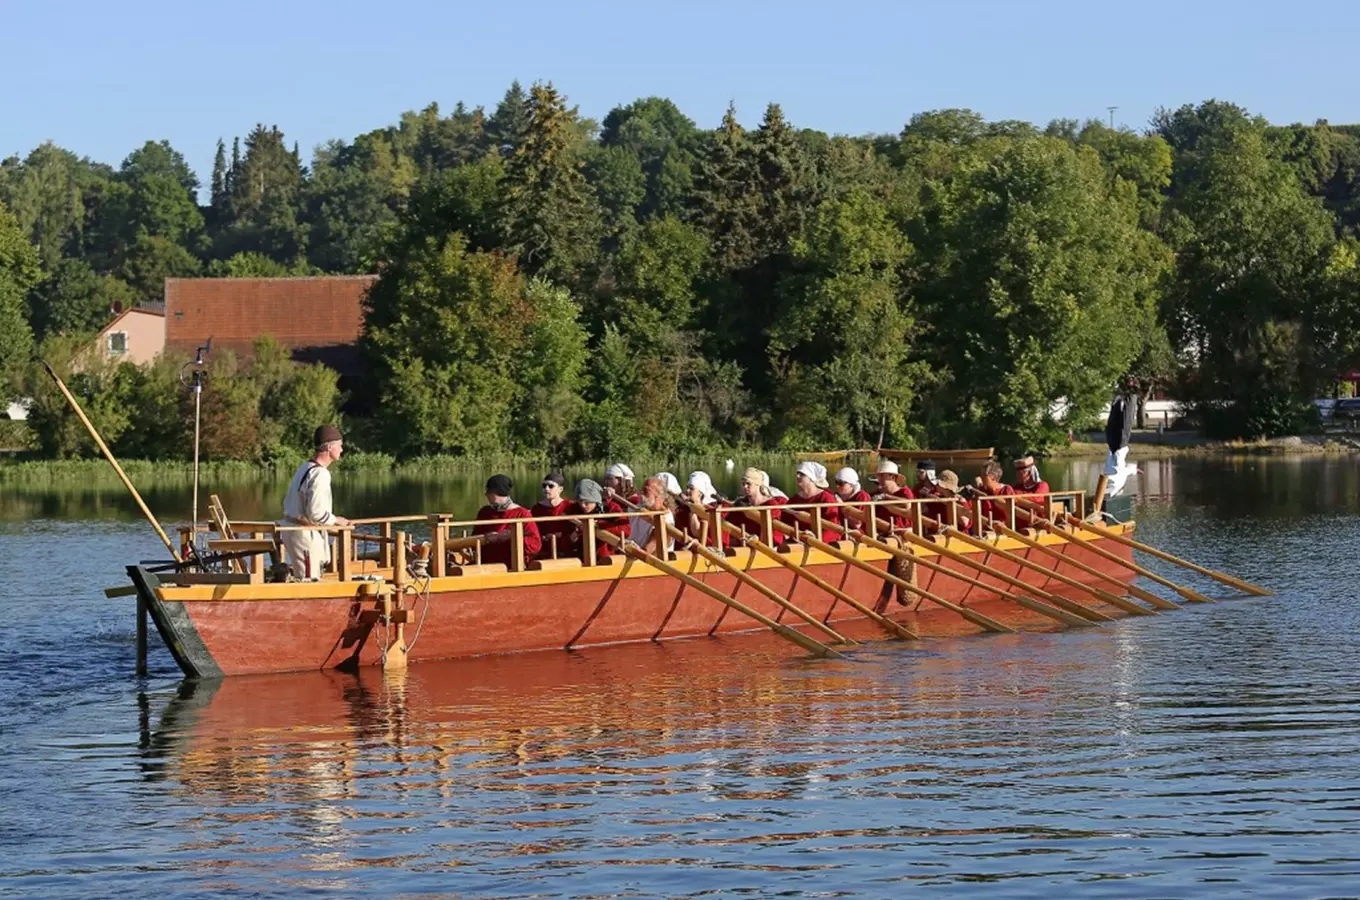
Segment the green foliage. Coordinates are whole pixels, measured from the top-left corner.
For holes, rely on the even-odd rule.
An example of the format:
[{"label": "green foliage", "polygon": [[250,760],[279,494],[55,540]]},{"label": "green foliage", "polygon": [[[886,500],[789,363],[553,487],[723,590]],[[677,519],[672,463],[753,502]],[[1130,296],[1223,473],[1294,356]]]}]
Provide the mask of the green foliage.
[{"label": "green foliage", "polygon": [[380,403],[380,415],[390,447],[402,453],[445,452],[485,452],[505,444],[519,388],[516,380],[535,314],[526,299],[524,281],[511,261],[499,255],[469,250],[464,236],[453,234],[443,238],[431,237],[409,248],[385,270],[367,298],[364,343]]},{"label": "green foliage", "polygon": [[0,399],[6,399],[12,395],[10,388],[13,380],[27,361],[32,347],[33,334],[25,313],[25,296],[41,276],[37,250],[24,233],[16,219],[0,201]]},{"label": "green foliage", "polygon": [[794,266],[781,285],[782,309],[770,328],[771,364],[779,384],[777,432],[779,445],[795,449],[810,449],[810,445],[843,446],[877,445],[887,435],[906,435],[909,414],[923,371],[913,360],[914,314],[902,296],[900,274],[910,255],[910,247],[889,219],[884,205],[857,191],[844,200],[827,203],[818,211],[793,249]]},{"label": "green foliage", "polygon": [[1143,333],[1154,326],[1154,300],[1167,258],[1154,237],[1139,229],[1136,193],[1109,180],[1095,153],[1048,136],[1008,141],[995,153],[961,160],[951,175],[930,185],[930,206],[919,246],[929,259],[919,296],[934,327],[926,359],[947,377],[931,397],[928,428],[954,442],[989,441],[1006,448],[1044,445],[1055,438],[1060,425],[1049,410],[1064,399],[1078,419],[1104,401],[1114,383],[1139,354]]},{"label": "green foliage", "polygon": [[502,186],[504,200],[500,218],[507,249],[516,254],[524,271],[565,282],[575,281],[595,256],[600,232],[600,211],[585,179],[582,149],[577,130],[579,120],[574,110],[568,110],[563,96],[550,84],[535,84],[530,92],[528,126],[508,162]]},{"label": "green foliage", "polygon": [[[87,416],[106,442],[115,443],[132,424],[133,408],[130,402],[132,385],[131,372],[101,354],[92,352],[86,335],[53,335],[41,342],[38,355],[49,363],[80,403]],[[31,399],[28,422],[40,452],[50,458],[63,459],[96,455],[97,447],[52,380],[40,365],[31,362],[23,372],[22,395]]]},{"label": "green foliage", "polygon": [[[1265,434],[1306,424],[1308,402],[1360,362],[1360,125],[1272,125],[1221,100],[1159,112],[1146,135],[1094,121],[994,122],[964,108],[919,112],[895,135],[833,136],[789,122],[775,103],[749,132],[730,106],[715,128],[700,127],[666,98],[643,97],[610,110],[598,129],[549,84],[513,85],[488,116],[480,106],[427,104],[367,133],[320,145],[307,166],[276,126],[216,145],[205,209],[197,207],[198,178],[166,141],[143,142],[115,170],[48,143],[1,163],[0,270],[0,379],[22,370],[35,330],[44,341],[98,329],[114,304],[161,300],[165,277],[381,272],[365,347],[375,375],[356,381],[348,413],[377,416],[345,425],[366,444],[402,454],[548,452],[557,457],[695,452],[752,441],[799,449],[863,443],[1042,445],[1097,414],[1121,374],[1193,401],[1211,427]],[[216,358],[205,411],[210,454],[243,461],[288,459],[340,400],[333,373],[295,367],[280,348],[265,346],[244,366]],[[186,394],[170,361],[144,369],[77,366],[82,388],[117,432],[120,452],[171,457],[186,454]],[[89,450],[55,418],[43,446],[67,456]]]}]

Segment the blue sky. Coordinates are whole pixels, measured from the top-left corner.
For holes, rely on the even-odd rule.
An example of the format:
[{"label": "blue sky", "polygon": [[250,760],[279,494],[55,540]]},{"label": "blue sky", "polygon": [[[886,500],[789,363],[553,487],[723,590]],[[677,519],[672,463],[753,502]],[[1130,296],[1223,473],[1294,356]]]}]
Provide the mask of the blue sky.
[{"label": "blue sky", "polygon": [[1114,104],[1116,122],[1142,128],[1155,109],[1215,97],[1234,101],[1277,122],[1360,122],[1360,98],[1351,61],[1360,32],[1360,2],[1329,0],[1293,5],[1195,0],[1108,3],[1028,0],[970,2],[750,3],[699,0],[678,4],[436,2],[432,0],[171,2],[77,3],[0,0],[4,43],[0,72],[0,156],[26,152],[45,139],[114,166],[146,139],[169,139],[206,182],[216,140],[244,134],[257,122],[278,125],[309,154],[315,145],[393,123],[402,110],[462,101],[492,107],[511,81],[553,80],[585,114],[600,119],[610,108],[641,96],[666,95],[702,126],[713,127],[731,99],[744,123],[755,124],[768,101],[780,102],[792,123],[838,133],[897,132],[914,111],[967,106],[993,119],[1103,118]]}]

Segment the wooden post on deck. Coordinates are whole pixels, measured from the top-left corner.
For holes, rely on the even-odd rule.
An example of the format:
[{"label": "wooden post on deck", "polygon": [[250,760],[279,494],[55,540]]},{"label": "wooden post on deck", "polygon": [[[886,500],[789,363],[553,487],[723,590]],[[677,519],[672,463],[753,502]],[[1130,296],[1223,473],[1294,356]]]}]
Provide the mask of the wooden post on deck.
[{"label": "wooden post on deck", "polygon": [[342,582],[350,581],[353,550],[352,530],[347,527],[340,530],[337,541],[337,559],[335,567],[338,580]]},{"label": "wooden post on deck", "polygon": [[524,551],[524,520],[516,519],[513,523],[513,543],[510,549],[510,571],[518,572],[523,571],[525,566]]},{"label": "wooden post on deck", "polygon": [[596,518],[587,518],[585,522],[584,534],[583,559],[584,565],[593,567],[597,564],[596,541]]},{"label": "wooden post on deck", "polygon": [[386,539],[379,544],[377,568],[389,568],[392,564],[392,554],[393,522],[387,521],[380,524],[380,536]]},{"label": "wooden post on deck", "polygon": [[432,577],[443,577],[447,572],[447,557],[446,546],[447,530],[443,523],[443,517],[439,515],[430,515],[429,521],[432,532],[431,557],[430,572]]}]

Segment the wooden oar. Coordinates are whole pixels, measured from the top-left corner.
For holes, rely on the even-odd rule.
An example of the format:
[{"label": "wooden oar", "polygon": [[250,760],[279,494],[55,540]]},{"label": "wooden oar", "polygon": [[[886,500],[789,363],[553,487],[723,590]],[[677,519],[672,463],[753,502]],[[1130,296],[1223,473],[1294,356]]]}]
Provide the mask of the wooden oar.
[{"label": "wooden oar", "polygon": [[857,642],[845,637],[820,620],[805,611],[788,599],[731,563],[719,554],[700,544],[691,537],[673,526],[667,525],[668,533],[680,538],[690,550],[734,577],[741,583],[749,586],[797,617],[837,642],[853,644]]},{"label": "wooden oar", "polygon": [[[858,532],[850,532],[842,528],[842,532],[861,542],[977,587],[1011,600],[1027,608],[1068,624],[1088,624],[1112,621],[1111,617],[1061,596],[1051,594],[960,553],[951,550],[905,529],[895,532],[899,538],[1009,584],[1021,588],[1039,600],[1010,593],[996,587],[988,585],[937,563],[933,563],[916,554],[896,548]],[[1079,617],[1080,623],[1072,622],[1070,616]],[[852,517],[861,515],[850,509]]]},{"label": "wooden oar", "polygon": [[1026,568],[1043,573],[1061,583],[1088,593],[1102,601],[1136,615],[1156,615],[1156,611],[1145,607],[1124,597],[1118,597],[1111,593],[1068,577],[1019,555],[1003,549],[985,540],[971,536],[954,527],[941,524],[940,534],[948,538],[954,538],[979,549],[993,553],[1006,560]]},{"label": "wooden oar", "polygon": [[1044,529],[1071,543],[1078,544],[1086,550],[1102,558],[1119,565],[1137,574],[1174,591],[1185,599],[1192,602],[1205,603],[1215,602],[1209,597],[1191,588],[1179,584],[1097,545],[1092,541],[1083,540],[1065,531],[1049,519],[1041,518],[1036,515],[1031,521],[1032,526]]},{"label": "wooden oar", "polygon": [[179,551],[167,535],[101,437],[63,381],[45,360],[41,360],[42,365],[53,380],[94,441],[135,501],[143,514],[167,548],[176,562],[182,561]]},{"label": "wooden oar", "polygon": [[1172,563],[1186,568],[1247,593],[1259,596],[1269,596],[1275,594],[1272,590],[1243,580],[1219,571],[1204,567],[1149,545],[1127,537],[1102,526],[1087,522],[1070,513],[1064,513],[1065,520],[1073,526]]},{"label": "wooden oar", "polygon": [[596,532],[596,537],[608,545],[674,578],[764,625],[780,636],[813,654],[841,658],[843,654],[792,628],[775,621],[698,579],[694,578],[636,545],[611,533],[602,530]]},{"label": "wooden oar", "polygon": [[1152,592],[1131,584],[1127,584],[1114,576],[1072,558],[993,519],[990,526],[997,532],[1059,561],[1105,581],[1161,609],[1180,609],[1179,605]]},{"label": "wooden oar", "polygon": [[[805,611],[788,599],[731,563],[719,554],[710,550],[670,523],[665,523],[666,532],[669,537],[677,539],[689,549],[734,577],[741,583],[749,586],[801,620],[819,630],[836,642],[852,644],[858,643],[838,633],[828,625]],[[642,507],[633,503],[611,491],[611,493],[620,504],[633,511],[644,511]]]},{"label": "wooden oar", "polygon": [[[1052,597],[1050,603],[1006,591],[924,558],[920,555],[896,547],[857,531],[851,533],[853,539],[934,572],[948,576],[1016,603],[1025,608],[1073,627],[1084,627],[1104,621],[1112,621],[1109,617],[1071,602],[1064,598]],[[1062,608],[1065,602],[1083,611],[1081,615]],[[1047,596],[1044,591],[1030,589],[1033,594]],[[985,571],[988,567],[982,566],[980,570]]]},{"label": "wooden oar", "polygon": [[[918,639],[920,635],[905,626],[877,612],[850,595],[826,581],[753,536],[747,534],[729,522],[722,522],[725,532],[741,539],[744,544],[779,564],[862,614],[890,633],[903,639]],[[692,515],[706,515],[707,511],[701,505],[689,504]]]},{"label": "wooden oar", "polygon": [[1126,537],[1104,527],[1085,522],[1073,515],[1067,513],[1067,521],[1078,528],[1144,552],[1161,559],[1181,566],[1247,593],[1259,596],[1269,596],[1275,594],[1272,590],[1246,581],[1216,570],[1209,569],[1146,544]]},{"label": "wooden oar", "polygon": [[[850,554],[846,553],[815,536],[809,531],[795,529],[785,523],[776,521],[772,525],[777,529],[833,557],[876,576],[909,592],[920,596],[957,614],[984,629],[999,633],[1014,633],[1014,630],[996,620],[970,609],[961,606],[885,571],[880,570]],[[801,523],[806,514],[794,512]],[[833,523],[823,523],[829,526]]]}]

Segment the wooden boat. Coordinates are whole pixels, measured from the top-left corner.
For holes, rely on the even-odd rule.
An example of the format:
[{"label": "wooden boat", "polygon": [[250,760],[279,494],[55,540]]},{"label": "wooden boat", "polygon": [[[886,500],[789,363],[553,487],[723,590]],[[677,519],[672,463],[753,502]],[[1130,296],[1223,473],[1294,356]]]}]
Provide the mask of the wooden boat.
[{"label": "wooden boat", "polygon": [[994,447],[982,448],[943,450],[913,450],[879,449],[871,452],[871,456],[876,455],[898,461],[918,461],[922,459],[929,459],[941,464],[946,463],[975,463],[979,465],[986,462],[994,457]]},{"label": "wooden boat", "polygon": [[[448,551],[458,531],[473,524],[438,515],[362,520],[354,524],[377,532],[378,557],[363,559],[353,549],[363,536],[337,528],[335,571],[319,582],[264,582],[272,536],[285,529],[265,522],[237,523],[222,538],[228,549],[245,545],[255,550],[240,572],[158,574],[143,566],[128,567],[139,597],[184,673],[202,677],[366,666],[430,660],[765,631],[765,627],[700,590],[638,560],[616,556],[611,560],[550,559],[498,565],[449,565]],[[1132,572],[1089,547],[1131,559],[1131,549],[1079,530],[1033,534],[1028,538],[1062,556],[1047,575],[1002,557],[1008,552],[1025,559],[1043,552],[1012,537],[987,536],[985,550],[958,538],[937,538],[937,549],[905,545],[885,535],[887,547],[908,547],[922,562],[903,562],[885,550],[846,540],[832,547],[879,571],[895,571],[911,585],[1021,628],[1052,627],[1052,622],[1000,595],[1008,583],[973,571],[950,554],[972,557],[1037,590],[1067,596],[1106,615],[1120,615],[1055,577],[1085,584],[1102,583],[1088,569],[1128,582]],[[792,542],[781,552],[798,566],[922,635],[975,634],[980,627],[824,550]],[[727,561],[832,628],[864,617],[862,613],[779,562],[740,545],[724,552]],[[817,633],[781,606],[694,551],[668,551],[669,565],[780,623],[810,634]],[[385,542],[404,528],[429,528],[432,551],[427,579],[414,576],[400,558],[404,545]],[[1084,516],[1084,492],[1053,495]],[[1132,534],[1134,523],[1124,523],[1118,533]]]}]

